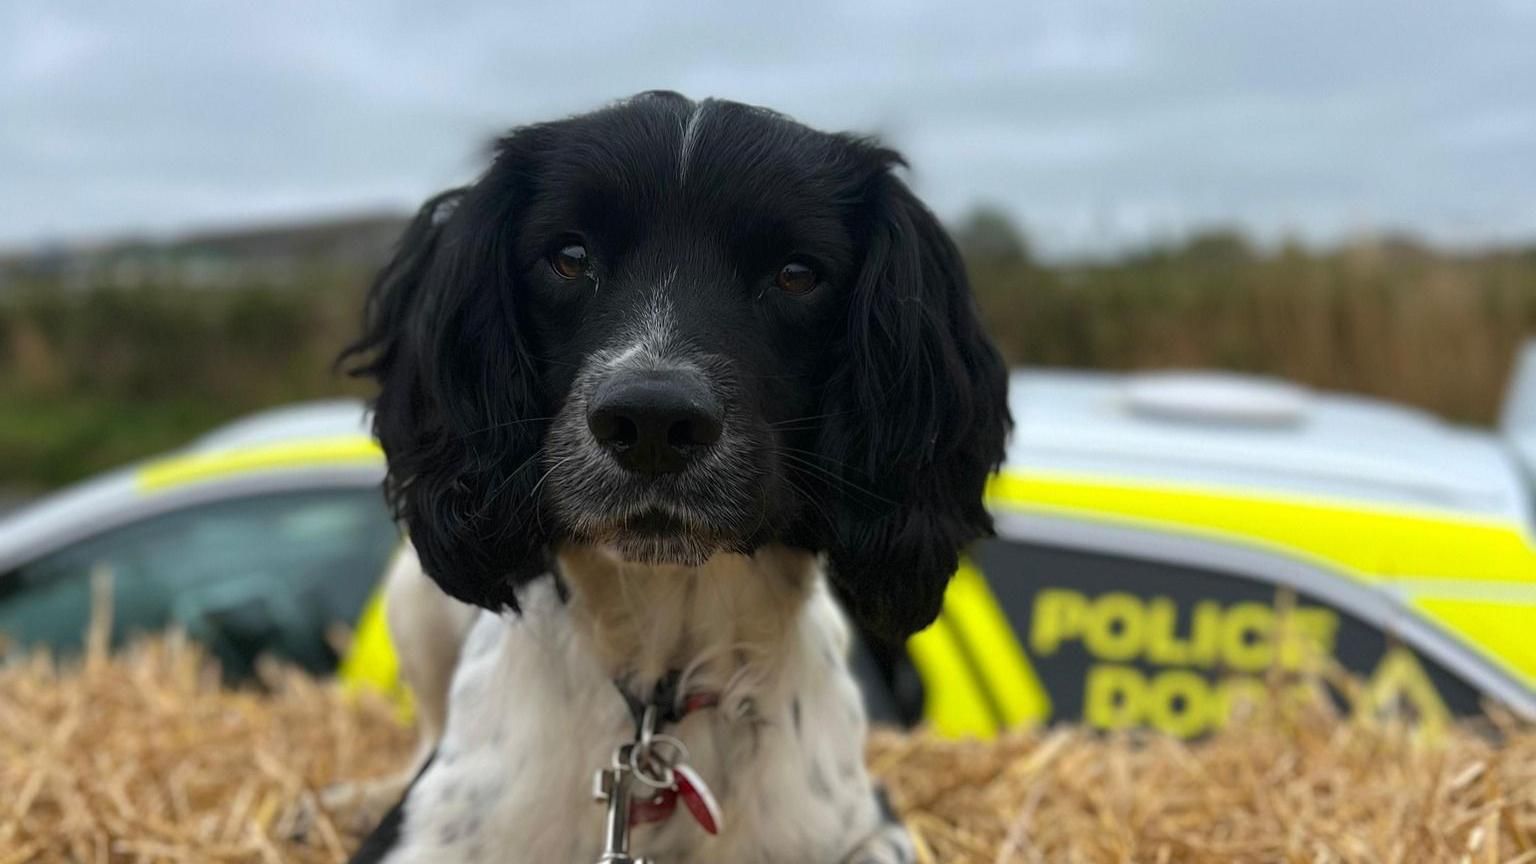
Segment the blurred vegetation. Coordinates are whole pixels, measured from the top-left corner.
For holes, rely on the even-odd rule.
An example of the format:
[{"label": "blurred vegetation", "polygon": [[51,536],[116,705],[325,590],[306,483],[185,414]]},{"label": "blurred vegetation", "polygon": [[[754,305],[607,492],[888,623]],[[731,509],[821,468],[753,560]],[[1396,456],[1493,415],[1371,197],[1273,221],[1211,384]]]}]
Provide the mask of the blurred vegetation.
[{"label": "blurred vegetation", "polygon": [[1176,244],[1126,255],[1110,261],[1046,265],[1033,260],[1021,234],[997,211],[979,210],[956,228],[955,235],[966,257],[983,316],[1011,364],[1108,369],[1216,368],[1281,377],[1316,387],[1381,397],[1428,410],[1455,421],[1485,424],[1495,421],[1518,345],[1536,334],[1536,248],[1444,253],[1400,237],[1356,242],[1335,249],[1312,251],[1292,242],[1266,252],[1233,232],[1209,232]]},{"label": "blurred vegetation", "polygon": [[0,487],[33,488],[52,486],[180,445],[220,423],[249,412],[292,401],[367,392],[361,384],[331,370],[338,348],[356,332],[366,276],[360,272],[346,279],[331,271],[325,280],[304,280],[288,288],[110,288],[70,291],[44,285],[18,286],[0,295]]},{"label": "blurred vegetation", "polygon": [[[1486,423],[1495,418],[1516,346],[1536,331],[1536,248],[1450,254],[1397,238],[1354,243],[1335,249],[1257,248],[1236,233],[1216,232],[1109,260],[1045,264],[1034,257],[1023,234],[1000,211],[981,209],[955,226],[984,316],[1011,364],[1116,369],[1213,367],[1283,377],[1314,386],[1379,396],[1430,410],[1453,420]],[[37,488],[55,485],[179,445],[226,419],[283,402],[364,392],[363,386],[331,371],[335,351],[354,334],[369,268],[297,267],[280,284],[156,287],[104,287],[25,279],[0,286],[0,487]]]}]

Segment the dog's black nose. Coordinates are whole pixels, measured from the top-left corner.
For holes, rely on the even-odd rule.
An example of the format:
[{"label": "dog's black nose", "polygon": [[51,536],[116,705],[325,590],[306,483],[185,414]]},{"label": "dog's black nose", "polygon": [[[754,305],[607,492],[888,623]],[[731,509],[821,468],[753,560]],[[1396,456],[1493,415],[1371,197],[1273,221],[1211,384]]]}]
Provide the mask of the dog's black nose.
[{"label": "dog's black nose", "polygon": [[724,410],[700,375],[689,370],[619,372],[597,386],[588,411],[588,424],[593,435],[626,469],[643,474],[678,473],[696,453],[720,440]]}]

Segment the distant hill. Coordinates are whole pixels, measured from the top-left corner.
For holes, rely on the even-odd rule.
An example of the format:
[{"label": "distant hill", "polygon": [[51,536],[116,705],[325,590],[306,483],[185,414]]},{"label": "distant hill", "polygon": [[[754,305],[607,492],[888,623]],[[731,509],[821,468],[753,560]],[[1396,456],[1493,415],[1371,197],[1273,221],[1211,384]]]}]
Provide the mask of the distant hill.
[{"label": "distant hill", "polygon": [[302,273],[370,271],[383,264],[409,218],[403,213],[387,212],[349,215],[298,224],[288,223],[200,231],[162,240],[133,238],[95,244],[59,245],[0,256],[0,289],[27,284],[78,290],[148,286],[221,289],[248,287],[280,287],[295,282]]}]

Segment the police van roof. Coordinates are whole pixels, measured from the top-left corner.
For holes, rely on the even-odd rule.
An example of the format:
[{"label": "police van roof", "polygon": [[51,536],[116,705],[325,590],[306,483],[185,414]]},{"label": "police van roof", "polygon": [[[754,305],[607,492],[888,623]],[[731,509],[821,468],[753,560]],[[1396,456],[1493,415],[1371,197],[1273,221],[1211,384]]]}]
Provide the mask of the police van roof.
[{"label": "police van roof", "polygon": [[45,497],[0,520],[0,573],[40,552],[163,510],[225,495],[283,491],[321,485],[367,486],[383,479],[383,459],[375,453],[360,460],[344,449],[333,460],[334,447],[323,450],[315,458],[244,465],[221,475],[196,475],[199,482],[157,486],[150,481],[157,467],[206,456],[222,462],[222,453],[236,458],[282,445],[359,440],[366,450],[370,418],[359,400],[329,400],[288,406],[244,417],[213,431],[171,454],[107,472]]},{"label": "police van roof", "polygon": [[[1492,434],[1448,424],[1424,413],[1373,399],[1320,393],[1272,379],[1207,372],[1118,373],[1024,370],[1011,375],[1010,404],[1017,424],[1006,463],[1013,470],[1058,473],[1153,485],[1180,485],[1327,499],[1356,505],[1427,509],[1527,526],[1531,524],[1527,493],[1520,470],[1506,445]],[[138,466],[129,466],[65,490],[0,521],[0,570],[12,553],[70,525],[91,524],[111,514],[143,505]],[[334,400],[287,406],[240,419],[194,441],[182,453],[218,453],[297,441],[368,435],[369,416],[358,400]]]},{"label": "police van roof", "polygon": [[1114,373],[1029,370],[1013,373],[1009,399],[1017,426],[1007,456],[1012,469],[1083,475],[1150,484],[1173,484],[1326,499],[1359,504],[1434,510],[1528,524],[1526,492],[1512,455],[1493,434],[1448,424],[1422,412],[1367,398],[1320,393],[1277,380],[1213,372]]},{"label": "police van roof", "polygon": [[271,443],[313,438],[339,437],[348,435],[371,436],[371,417],[360,400],[336,399],[299,403],[272,409],[244,417],[218,428],[195,440],[188,449],[204,452],[226,450]]}]

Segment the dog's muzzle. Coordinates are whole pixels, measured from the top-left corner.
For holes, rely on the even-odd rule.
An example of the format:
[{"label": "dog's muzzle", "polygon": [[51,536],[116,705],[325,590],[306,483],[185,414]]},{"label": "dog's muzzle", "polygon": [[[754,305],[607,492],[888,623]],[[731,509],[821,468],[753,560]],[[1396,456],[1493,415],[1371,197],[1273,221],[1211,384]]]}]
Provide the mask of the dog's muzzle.
[{"label": "dog's muzzle", "polygon": [[614,373],[597,386],[588,406],[587,424],[595,440],[626,470],[641,475],[675,474],[685,469],[689,462],[718,442],[723,431],[724,409],[700,374],[688,369],[627,370]]},{"label": "dog's muzzle", "polygon": [[613,547],[625,560],[697,565],[719,550],[743,548],[764,520],[763,448],[754,445],[753,429],[733,403],[730,380],[693,364],[657,362],[636,368],[597,364],[582,373],[552,428],[545,458],[550,477],[547,494],[564,530],[576,541]]}]

